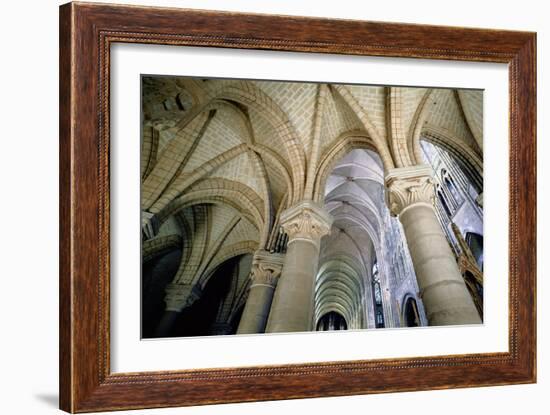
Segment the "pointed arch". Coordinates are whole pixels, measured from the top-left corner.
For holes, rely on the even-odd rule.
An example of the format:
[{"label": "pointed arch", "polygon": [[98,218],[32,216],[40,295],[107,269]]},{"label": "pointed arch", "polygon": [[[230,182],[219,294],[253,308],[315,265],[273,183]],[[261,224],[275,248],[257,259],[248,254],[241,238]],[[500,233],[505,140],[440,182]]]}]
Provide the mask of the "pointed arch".
[{"label": "pointed arch", "polygon": [[255,241],[240,241],[240,242],[224,247],[213,257],[200,278],[198,282],[202,288],[204,288],[218,267],[223,263],[230,259],[241,255],[252,254],[258,249],[258,243]]},{"label": "pointed arch", "polygon": [[313,196],[313,200],[322,204],[324,196],[324,191],[327,179],[337,162],[346,154],[355,149],[367,149],[376,151],[376,147],[364,130],[354,130],[343,133],[335,140],[333,145],[324,151],[321,156],[315,176],[315,180]]},{"label": "pointed arch", "polygon": [[305,183],[303,174],[306,170],[306,158],[303,146],[294,127],[285,111],[272,99],[264,92],[260,88],[249,82],[241,81],[237,81],[223,85],[220,89],[215,91],[212,98],[232,100],[246,106],[253,105],[260,115],[264,117],[272,126],[281,139],[283,145],[289,158],[292,176],[294,201],[297,197],[301,197]]},{"label": "pointed arch", "polygon": [[260,242],[263,247],[266,244],[270,230],[266,221],[263,208],[264,203],[255,191],[242,183],[226,179],[218,178],[210,178],[202,181],[192,187],[189,191],[175,199],[162,210],[157,216],[160,224],[170,216],[189,206],[201,203],[220,203],[225,204],[237,210],[242,215],[248,219],[259,231],[260,235]]},{"label": "pointed arch", "polygon": [[380,133],[369,117],[366,111],[345,85],[333,85],[332,87],[338,92],[343,100],[356,115],[362,124],[367,134],[371,139],[376,151],[379,153],[385,170],[395,167],[386,138]]},{"label": "pointed arch", "polygon": [[465,169],[465,172],[469,177],[474,185],[479,189],[483,189],[483,160],[477,153],[447,130],[435,126],[430,124],[424,124],[421,134],[417,140],[424,139],[433,144],[441,147],[451,154]]},{"label": "pointed arch", "polygon": [[420,138],[422,131],[422,129],[429,111],[428,112],[429,107],[428,102],[431,102],[430,98],[436,90],[428,88],[417,107],[407,135],[407,145],[413,164],[422,164],[422,151],[420,147]]}]

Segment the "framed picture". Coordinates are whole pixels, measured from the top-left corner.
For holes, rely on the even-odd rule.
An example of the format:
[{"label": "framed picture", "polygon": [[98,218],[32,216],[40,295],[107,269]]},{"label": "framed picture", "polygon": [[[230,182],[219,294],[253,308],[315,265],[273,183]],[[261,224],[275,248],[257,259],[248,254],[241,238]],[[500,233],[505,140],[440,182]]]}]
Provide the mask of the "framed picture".
[{"label": "framed picture", "polygon": [[70,3],[60,7],[60,407],[67,412],[82,412],[526,383],[536,381],[536,211],[536,73],[535,33],[97,4]]}]

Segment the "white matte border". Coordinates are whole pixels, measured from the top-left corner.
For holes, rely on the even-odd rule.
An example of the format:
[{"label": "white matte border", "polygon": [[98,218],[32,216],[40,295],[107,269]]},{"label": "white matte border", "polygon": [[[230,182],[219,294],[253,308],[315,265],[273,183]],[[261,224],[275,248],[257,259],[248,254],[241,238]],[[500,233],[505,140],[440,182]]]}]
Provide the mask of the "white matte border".
[{"label": "white matte border", "polygon": [[[111,48],[111,318],[111,371],[124,372],[189,369],[365,359],[407,357],[508,351],[508,191],[509,187],[508,98],[508,66],[503,64],[349,56],[194,47],[124,44],[113,44]],[[405,329],[385,329],[338,332],[219,336],[192,338],[140,340],[140,272],[141,264],[140,241],[140,74],[243,78],[393,85],[423,86],[484,89],[484,325]]]}]

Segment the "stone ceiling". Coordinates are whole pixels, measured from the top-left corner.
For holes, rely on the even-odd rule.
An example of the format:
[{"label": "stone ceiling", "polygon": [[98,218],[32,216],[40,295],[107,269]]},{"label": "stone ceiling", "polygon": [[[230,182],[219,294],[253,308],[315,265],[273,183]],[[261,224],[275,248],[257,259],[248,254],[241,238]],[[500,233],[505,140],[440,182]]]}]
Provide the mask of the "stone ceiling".
[{"label": "stone ceiling", "polygon": [[[335,218],[334,226],[341,231],[330,236],[335,240],[344,240],[363,248],[377,244],[380,214],[377,210],[383,200],[384,172],[389,169],[422,163],[419,137],[425,137],[461,157],[482,173],[482,91],[324,84],[230,80],[208,80],[192,78],[147,76],[142,78],[142,210],[155,215],[164,233],[175,232],[183,236],[186,262],[177,273],[180,281],[195,278],[198,271],[207,276],[225,258],[268,247],[278,232],[278,218],[281,211],[303,199],[324,203]],[[372,260],[364,257],[365,264]]]}]

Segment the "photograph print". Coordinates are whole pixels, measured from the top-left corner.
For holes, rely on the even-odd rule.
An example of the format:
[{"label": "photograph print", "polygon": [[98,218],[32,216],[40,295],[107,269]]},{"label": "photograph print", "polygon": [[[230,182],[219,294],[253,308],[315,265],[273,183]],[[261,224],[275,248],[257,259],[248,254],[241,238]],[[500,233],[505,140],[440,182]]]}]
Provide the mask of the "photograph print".
[{"label": "photograph print", "polygon": [[177,337],[402,328],[483,324],[483,90],[208,78],[141,75],[141,334],[144,339]]}]

